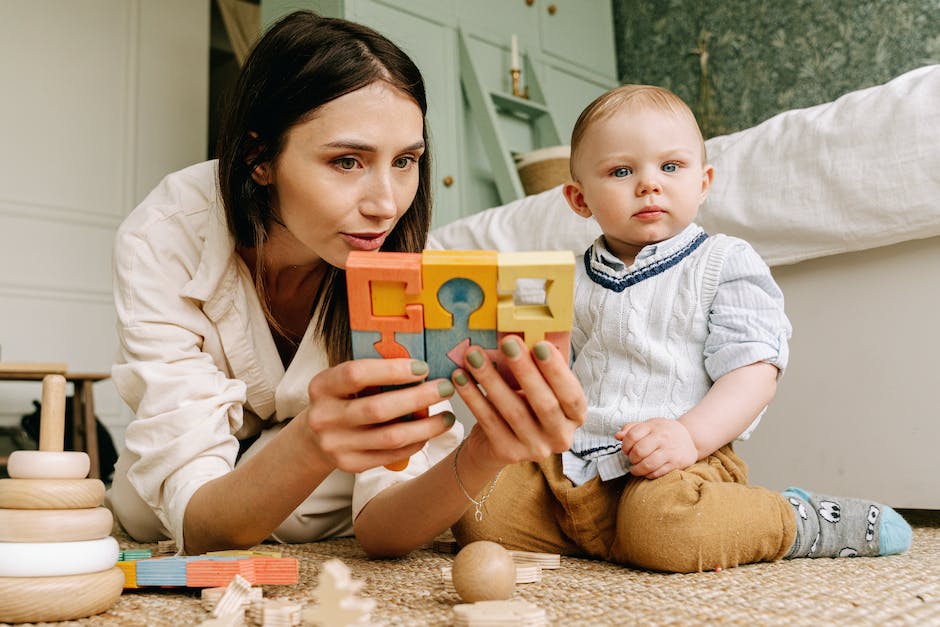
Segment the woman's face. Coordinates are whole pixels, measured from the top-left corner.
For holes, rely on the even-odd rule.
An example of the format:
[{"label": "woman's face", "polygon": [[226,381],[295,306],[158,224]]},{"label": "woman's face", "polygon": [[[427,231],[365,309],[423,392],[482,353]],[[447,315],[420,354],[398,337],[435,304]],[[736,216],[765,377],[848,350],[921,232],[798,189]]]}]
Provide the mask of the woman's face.
[{"label": "woman's face", "polygon": [[378,250],[414,199],[419,181],[418,161],[425,150],[422,111],[411,97],[387,83],[379,81],[338,98],[319,108],[311,118],[288,131],[284,147],[271,169],[260,168],[255,174],[256,182],[272,185],[273,206],[288,232],[272,224],[269,245],[280,247],[278,254],[297,264],[316,263],[321,260],[338,267],[344,267],[348,253],[354,250]]}]

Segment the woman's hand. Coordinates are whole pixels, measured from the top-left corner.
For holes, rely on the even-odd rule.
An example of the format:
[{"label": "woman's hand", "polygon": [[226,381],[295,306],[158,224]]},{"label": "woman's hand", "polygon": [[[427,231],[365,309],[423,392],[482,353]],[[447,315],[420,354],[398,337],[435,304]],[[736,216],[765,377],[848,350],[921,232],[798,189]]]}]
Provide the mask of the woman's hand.
[{"label": "woman's hand", "polygon": [[520,337],[512,335],[504,338],[499,344],[503,359],[521,388],[515,391],[501,375],[483,349],[473,346],[465,354],[465,369],[457,369],[452,376],[461,397],[478,421],[470,436],[474,449],[473,460],[480,465],[486,464],[494,468],[521,461],[536,461],[570,448],[575,430],[584,422],[586,415],[586,402],[582,388],[558,350],[548,342],[539,342],[530,354]]},{"label": "woman's hand", "polygon": [[[455,388],[445,379],[422,382],[428,371],[427,363],[409,359],[362,359],[343,363],[318,373],[308,385],[309,405],[297,418],[303,421],[313,446],[319,455],[332,466],[347,472],[356,472],[406,459],[421,449],[428,440],[441,434],[454,424],[454,414],[447,412],[416,420],[398,420],[403,417],[424,411],[430,406],[452,396]],[[387,386],[408,386],[390,391],[371,393]]]}]

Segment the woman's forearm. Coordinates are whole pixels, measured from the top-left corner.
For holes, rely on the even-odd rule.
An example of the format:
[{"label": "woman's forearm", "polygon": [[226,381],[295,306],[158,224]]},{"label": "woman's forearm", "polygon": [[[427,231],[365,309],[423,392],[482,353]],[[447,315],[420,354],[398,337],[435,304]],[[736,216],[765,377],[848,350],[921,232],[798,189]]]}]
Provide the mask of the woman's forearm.
[{"label": "woman's forearm", "polygon": [[214,550],[252,547],[268,537],[281,523],[334,469],[326,462],[311,454],[311,450],[304,440],[306,436],[299,423],[292,422],[256,454],[229,473],[206,483],[195,492],[188,504],[184,518],[184,548],[187,554],[198,554]]},{"label": "woman's forearm", "polygon": [[[395,557],[403,555],[431,541],[458,520],[471,504],[458,483],[454,469],[455,450],[433,467],[417,477],[386,489],[369,501],[354,522],[355,535],[370,557]],[[496,476],[502,466],[485,462],[478,453],[481,439],[473,431],[459,451],[457,471],[464,488],[474,499]]]}]

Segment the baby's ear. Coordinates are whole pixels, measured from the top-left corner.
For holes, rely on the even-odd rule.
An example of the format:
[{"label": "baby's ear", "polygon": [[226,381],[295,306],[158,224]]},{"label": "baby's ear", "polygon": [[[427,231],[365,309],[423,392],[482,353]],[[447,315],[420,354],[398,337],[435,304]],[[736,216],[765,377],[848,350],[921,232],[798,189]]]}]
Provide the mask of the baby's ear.
[{"label": "baby's ear", "polygon": [[567,202],[573,211],[580,216],[584,218],[590,218],[592,213],[585,200],[580,184],[576,182],[564,184],[563,192]]},{"label": "baby's ear", "polygon": [[704,203],[707,198],[709,190],[713,181],[714,175],[714,170],[713,166],[706,164],[703,169],[702,180],[702,187],[699,204]]}]

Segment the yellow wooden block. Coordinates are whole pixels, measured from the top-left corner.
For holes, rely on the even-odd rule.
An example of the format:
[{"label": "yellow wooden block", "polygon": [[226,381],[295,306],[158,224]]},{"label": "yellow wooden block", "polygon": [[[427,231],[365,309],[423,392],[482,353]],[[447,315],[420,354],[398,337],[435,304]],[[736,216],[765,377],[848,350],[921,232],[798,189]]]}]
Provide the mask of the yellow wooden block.
[{"label": "yellow wooden block", "polygon": [[137,586],[136,577],[136,566],[137,560],[130,561],[119,561],[115,564],[122,572],[124,576],[124,581],[123,588],[128,589],[137,589],[141,586]]},{"label": "yellow wooden block", "polygon": [[[547,332],[570,332],[573,322],[574,256],[571,251],[540,251],[536,252],[511,252],[498,254],[498,289],[499,295],[497,327],[501,333],[518,333],[522,335],[526,344],[530,348],[544,339]],[[513,293],[518,279],[545,279],[545,304],[515,304]]]},{"label": "yellow wooden block", "polygon": [[447,329],[453,326],[453,317],[439,302],[437,296],[439,289],[448,281],[455,278],[466,278],[479,285],[483,292],[484,298],[482,305],[470,315],[468,327],[472,329],[494,329],[498,326],[496,310],[497,300],[498,252],[490,250],[467,250],[463,251],[425,250],[422,254],[422,282],[421,301],[424,306],[424,327],[430,329]]}]

